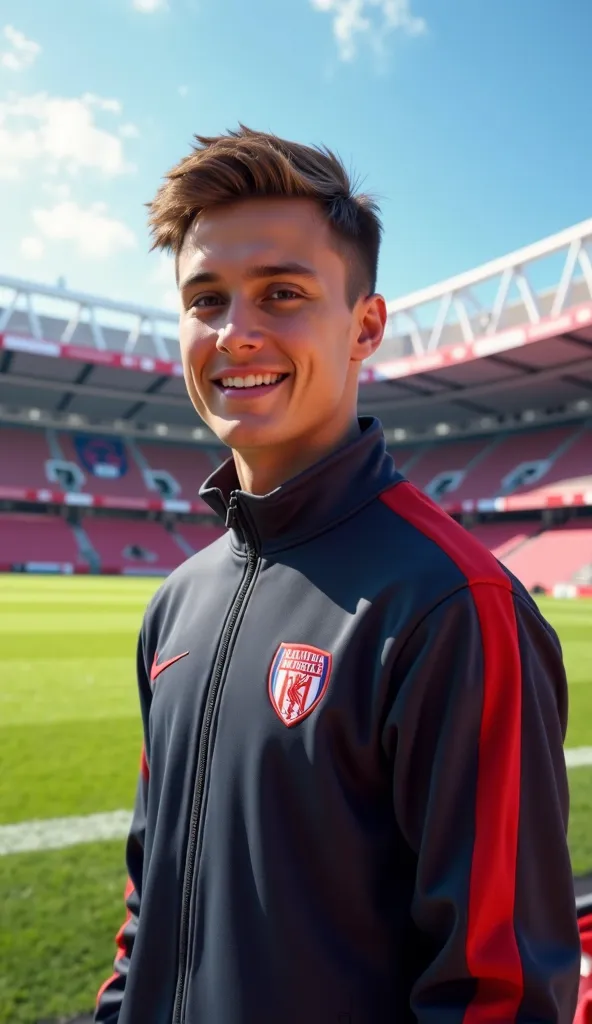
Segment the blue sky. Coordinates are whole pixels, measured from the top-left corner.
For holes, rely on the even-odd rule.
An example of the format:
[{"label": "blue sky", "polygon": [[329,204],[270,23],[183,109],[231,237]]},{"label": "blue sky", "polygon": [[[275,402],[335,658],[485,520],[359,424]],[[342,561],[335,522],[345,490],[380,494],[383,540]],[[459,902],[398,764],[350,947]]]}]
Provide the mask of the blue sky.
[{"label": "blue sky", "polygon": [[390,299],[510,251],[592,215],[590,97],[589,77],[592,4],[577,0],[215,0],[3,0],[0,27],[0,272],[53,283],[62,274],[70,287],[158,306],[175,304],[170,263],[149,252],[144,203],[151,198],[164,171],[186,153],[193,133],[212,134],[242,122],[294,138],[331,145],[361,175],[367,188],[382,197],[385,234],[379,284]]}]

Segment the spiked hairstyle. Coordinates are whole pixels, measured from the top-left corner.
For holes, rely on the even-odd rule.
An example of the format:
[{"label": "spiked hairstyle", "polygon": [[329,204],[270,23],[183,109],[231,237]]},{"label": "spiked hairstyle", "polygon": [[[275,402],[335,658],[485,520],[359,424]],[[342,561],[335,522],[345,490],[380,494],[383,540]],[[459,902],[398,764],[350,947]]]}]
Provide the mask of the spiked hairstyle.
[{"label": "spiked hairstyle", "polygon": [[375,289],[382,228],[377,203],[369,195],[358,193],[341,160],[329,149],[292,142],[240,125],[238,130],[215,137],[195,136],[192,152],[168,172],[154,199],[148,206],[153,249],[162,249],[174,253],[176,265],[187,231],[196,217],[205,210],[253,198],[288,198],[312,200],[318,205],[327,221],[336,249],[345,260],[347,267],[347,298],[352,307],[361,295],[371,295]]}]

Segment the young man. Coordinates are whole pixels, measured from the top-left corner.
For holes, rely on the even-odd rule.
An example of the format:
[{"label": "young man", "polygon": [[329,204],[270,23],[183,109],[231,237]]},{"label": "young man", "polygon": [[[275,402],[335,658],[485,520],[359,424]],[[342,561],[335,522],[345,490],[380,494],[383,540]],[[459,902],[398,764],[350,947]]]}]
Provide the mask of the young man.
[{"label": "young man", "polygon": [[578,989],[580,952],[566,831],[568,796],[562,745],[567,718],[567,687],[558,640],[522,587],[472,537],[401,477],[387,452],[379,423],[355,416],[359,368],[381,342],[386,316],[384,299],[374,293],[381,228],[374,203],[354,193],[344,169],[333,154],[243,129],[219,138],[199,138],[191,155],[171,171],[150,208],[155,245],[175,252],[182,305],[180,336],[186,388],[198,413],[233,453],[202,487],[202,496],[227,524],[228,534],[175,571],[151,601],[141,631],[137,665],[145,741],[136,806],[128,846],[127,919],[119,934],[115,974],[100,990],[96,1020],[105,1024],[454,1024],[521,1021],[571,1023]]}]

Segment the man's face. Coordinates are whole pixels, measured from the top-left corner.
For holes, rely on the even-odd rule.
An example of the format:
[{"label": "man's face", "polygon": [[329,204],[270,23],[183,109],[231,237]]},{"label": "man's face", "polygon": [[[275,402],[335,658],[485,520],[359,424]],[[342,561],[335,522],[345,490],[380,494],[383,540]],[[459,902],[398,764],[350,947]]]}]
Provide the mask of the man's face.
[{"label": "man's face", "polygon": [[347,302],[346,263],[333,246],[329,229],[316,205],[308,200],[245,200],[198,216],[187,234],[179,259],[179,277],[182,306],[180,336],[186,388],[197,412],[223,442],[239,452],[277,446],[314,444],[329,431],[346,431],[355,415],[357,395],[357,368],[380,343],[385,320],[384,301],[379,297],[359,299],[352,311]]}]

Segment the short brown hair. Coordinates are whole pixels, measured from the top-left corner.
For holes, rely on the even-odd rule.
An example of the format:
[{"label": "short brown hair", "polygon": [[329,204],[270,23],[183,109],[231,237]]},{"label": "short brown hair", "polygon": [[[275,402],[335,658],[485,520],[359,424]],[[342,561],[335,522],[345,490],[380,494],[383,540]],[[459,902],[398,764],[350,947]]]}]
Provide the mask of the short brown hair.
[{"label": "short brown hair", "polygon": [[326,147],[314,147],[284,140],[272,134],[254,131],[240,124],[239,129],[216,137],[195,136],[191,153],[168,172],[153,201],[148,205],[153,248],[171,251],[177,260],[190,225],[202,211],[245,199],[261,197],[306,198],[315,201],[323,211],[336,242],[336,247],[348,263],[347,294],[352,306],[362,294],[371,294],[375,290],[382,229],[377,202],[370,196],[358,193],[341,160]]}]

